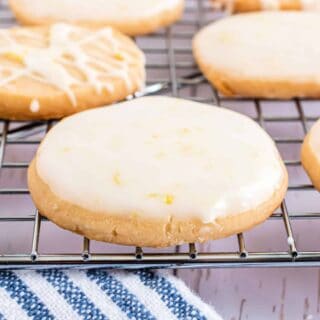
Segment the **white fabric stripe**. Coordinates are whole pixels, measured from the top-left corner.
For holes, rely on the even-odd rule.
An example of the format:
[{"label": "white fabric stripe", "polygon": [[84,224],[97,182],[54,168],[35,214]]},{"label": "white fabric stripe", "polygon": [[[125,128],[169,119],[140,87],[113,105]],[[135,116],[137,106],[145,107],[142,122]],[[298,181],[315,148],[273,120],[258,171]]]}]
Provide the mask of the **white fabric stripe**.
[{"label": "white fabric stripe", "polygon": [[3,316],[8,320],[18,320],[16,319],[23,320],[28,320],[30,319],[24,311],[14,299],[12,299],[5,289],[1,288],[0,289],[0,311]]},{"label": "white fabric stripe", "polygon": [[170,311],[157,293],[153,290],[144,285],[140,280],[139,277],[133,274],[129,274],[122,272],[116,272],[112,275],[119,280],[131,293],[135,295],[140,302],[145,305],[146,308],[158,319],[175,320],[177,319]]},{"label": "white fabric stripe", "polygon": [[126,320],[128,319],[126,315],[120,309],[116,304],[114,304],[110,297],[104,293],[96,283],[92,281],[87,277],[85,272],[74,271],[70,270],[65,270],[64,272],[70,279],[74,284],[78,286],[103,314],[107,315],[109,319],[116,320]]},{"label": "white fabric stripe", "polygon": [[81,319],[78,315],[56,290],[51,284],[47,282],[45,278],[36,272],[34,271],[16,271],[17,276],[31,289],[45,305],[55,317],[55,318],[63,320],[68,319]]},{"label": "white fabric stripe", "polygon": [[161,273],[162,277],[164,275],[173,285],[178,290],[182,297],[186,300],[188,304],[192,305],[198,309],[208,320],[223,320],[216,312],[213,307],[210,306],[203,302],[198,296],[193,294],[189,288],[187,288],[183,281],[168,274],[165,274]]}]

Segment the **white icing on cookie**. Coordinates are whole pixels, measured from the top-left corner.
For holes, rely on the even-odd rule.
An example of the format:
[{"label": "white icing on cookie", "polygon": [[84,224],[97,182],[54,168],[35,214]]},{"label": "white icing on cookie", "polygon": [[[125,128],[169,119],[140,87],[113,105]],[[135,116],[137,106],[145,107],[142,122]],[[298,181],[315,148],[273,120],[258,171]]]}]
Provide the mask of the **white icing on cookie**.
[{"label": "white icing on cookie", "polygon": [[36,113],[40,110],[40,104],[38,100],[34,99],[33,99],[30,104],[30,110],[31,112]]},{"label": "white icing on cookie", "polygon": [[111,22],[126,21],[137,21],[142,18],[151,17],[163,13],[167,10],[177,7],[181,2],[181,0],[106,0],[24,0],[11,0],[17,6],[23,6],[26,13],[39,19],[43,19],[48,18],[72,22],[77,21],[83,21],[87,22],[91,20],[94,22],[105,21]]},{"label": "white icing on cookie", "polygon": [[[137,78],[131,81],[129,77],[129,65],[134,64],[137,57],[144,61],[143,53],[138,49],[132,46],[129,49],[122,45],[113,34],[112,29],[106,28],[100,29],[96,31],[91,31],[67,24],[59,23],[51,26],[49,30],[48,41],[47,47],[43,45],[43,40],[39,34],[30,30],[24,29],[15,32],[15,37],[7,30],[0,31],[0,40],[5,43],[0,46],[0,55],[12,60],[17,63],[14,65],[8,65],[0,66],[0,86],[4,86],[12,82],[21,77],[27,76],[38,81],[46,83],[55,87],[66,93],[74,106],[77,105],[76,97],[73,89],[77,86],[87,84],[94,87],[97,93],[101,93],[104,89],[110,92],[114,90],[112,84],[105,81],[106,77],[121,79],[130,91],[134,85],[133,81],[141,88],[144,83],[144,74],[139,75]],[[79,70],[84,75],[84,79],[80,79],[71,72],[67,67]],[[98,49],[100,53],[93,53],[88,51],[88,45]],[[28,41],[17,40],[17,35],[30,39]],[[86,36],[75,40],[75,37],[81,35],[82,32]],[[9,75],[4,76],[5,71],[10,71]],[[31,45],[30,40],[39,43]]]},{"label": "white icing on cookie", "polygon": [[283,174],[278,152],[272,140],[254,121],[240,114],[222,109],[189,101],[163,97],[151,97],[137,99],[111,107],[87,111],[68,118],[56,125],[49,133],[37,152],[36,165],[37,173],[56,195],[65,200],[96,212],[106,212],[116,214],[137,214],[152,218],[175,216],[179,218],[197,217],[206,223],[213,222],[219,216],[235,214],[255,208],[271,198],[283,182]]},{"label": "white icing on cookie", "polygon": [[320,17],[318,13],[306,12],[260,12],[254,13],[237,15],[223,19],[206,27],[196,36],[194,44],[198,59],[207,64],[213,66],[214,70],[226,76],[236,77],[240,80],[251,79],[264,81],[288,81],[312,84],[320,83],[320,48],[314,42],[320,32]]}]

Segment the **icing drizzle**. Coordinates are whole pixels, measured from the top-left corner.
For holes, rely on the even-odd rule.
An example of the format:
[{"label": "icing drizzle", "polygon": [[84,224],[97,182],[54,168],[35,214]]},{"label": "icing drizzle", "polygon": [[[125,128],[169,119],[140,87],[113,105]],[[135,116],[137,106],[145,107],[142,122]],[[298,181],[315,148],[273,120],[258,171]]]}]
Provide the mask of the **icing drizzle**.
[{"label": "icing drizzle", "polygon": [[[100,95],[104,89],[110,92],[114,90],[111,80],[107,82],[106,78],[115,78],[123,80],[129,91],[133,90],[134,85],[142,88],[144,81],[144,76],[143,72],[133,79],[129,76],[130,72],[130,66],[137,65],[137,58],[144,63],[144,57],[142,52],[133,46],[127,46],[115,37],[111,28],[104,28],[93,32],[79,27],[58,22],[50,27],[48,35],[48,43],[43,42],[47,38],[30,29],[16,29],[13,34],[5,30],[0,31],[0,40],[2,44],[0,50],[0,56],[5,57],[10,63],[0,66],[0,86],[5,86],[22,77],[28,77],[34,80],[48,84],[66,93],[73,106],[77,106],[77,100],[73,88],[84,84],[88,84],[94,87],[95,91]],[[86,36],[81,36],[84,30]]]}]

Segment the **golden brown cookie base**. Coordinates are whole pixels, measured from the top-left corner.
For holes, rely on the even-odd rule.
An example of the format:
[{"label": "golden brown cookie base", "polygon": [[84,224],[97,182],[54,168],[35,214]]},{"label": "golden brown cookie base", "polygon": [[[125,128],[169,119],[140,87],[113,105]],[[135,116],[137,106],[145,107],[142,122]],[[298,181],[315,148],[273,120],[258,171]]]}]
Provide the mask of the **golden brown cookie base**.
[{"label": "golden brown cookie base", "polygon": [[273,99],[271,98],[282,99],[290,99],[296,97],[320,98],[320,87],[319,83],[313,82],[300,82],[293,79],[291,80],[293,81],[277,79],[273,80],[249,79],[238,77],[234,75],[221,72],[217,70],[211,65],[202,61],[201,55],[194,44],[193,50],[195,58],[200,69],[209,82],[220,92],[227,97],[235,97],[240,96],[245,97]]},{"label": "golden brown cookie base", "polygon": [[[85,110],[111,104],[115,102],[123,100],[129,95],[137,91],[139,89],[137,85],[132,90],[128,90],[125,86],[122,80],[113,79],[114,90],[112,93],[105,90],[100,94],[97,93],[93,87],[83,87],[75,90],[77,99],[77,105],[73,106],[70,100],[66,94],[54,88],[50,89],[45,85],[35,82],[30,87],[30,80],[26,81],[26,82],[30,89],[30,95],[25,95],[19,94],[19,87],[20,85],[23,86],[23,81],[19,81],[19,85],[18,87],[16,84],[12,90],[8,90],[8,88],[0,88],[0,119],[19,120],[36,120],[59,119],[79,112]],[[36,112],[32,112],[29,105],[34,98],[40,103],[40,109]]]},{"label": "golden brown cookie base", "polygon": [[[260,0],[212,0],[210,1],[214,7],[219,6],[233,13],[240,13],[260,11],[264,10],[262,6],[262,1]],[[279,10],[303,10],[302,5],[300,0],[280,0],[279,6]]]},{"label": "golden brown cookie base", "polygon": [[[318,138],[320,139],[320,134],[319,130],[315,129],[315,132],[310,131],[306,137],[303,143],[301,151],[301,156],[302,164],[304,168],[311,180],[313,184],[318,191],[320,191],[320,158],[315,152],[310,142],[310,138],[312,134],[318,134]],[[318,122],[319,124],[319,119]]]},{"label": "golden brown cookie base", "polygon": [[85,236],[93,240],[103,241],[112,243],[145,247],[165,247],[184,243],[201,242],[226,237],[246,230],[251,228],[267,219],[280,204],[284,197],[287,189],[288,179],[285,167],[283,165],[283,180],[279,188],[269,200],[252,210],[231,216],[217,218],[215,223],[205,224],[197,219],[190,219],[180,220],[173,218],[169,220],[155,219],[150,219],[131,214],[116,215],[109,212],[102,212],[98,213],[87,210],[61,199],[52,192],[49,187],[39,176],[36,170],[36,160],[33,160],[29,168],[28,175],[28,182],[31,194],[34,201],[41,214],[45,216],[61,227]]}]

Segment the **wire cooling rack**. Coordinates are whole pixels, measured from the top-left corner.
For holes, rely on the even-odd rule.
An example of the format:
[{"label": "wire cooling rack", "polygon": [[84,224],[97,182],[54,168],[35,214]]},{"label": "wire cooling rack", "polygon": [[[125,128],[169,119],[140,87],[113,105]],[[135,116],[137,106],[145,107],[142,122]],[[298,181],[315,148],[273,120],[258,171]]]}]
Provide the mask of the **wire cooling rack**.
[{"label": "wire cooling rack", "polygon": [[[187,8],[183,19],[176,25],[149,36],[137,38],[137,44],[146,52],[148,81],[146,91],[135,96],[154,93],[171,95],[230,108],[249,115],[261,124],[274,139],[285,161],[290,177],[290,185],[286,199],[268,221],[275,221],[270,229],[257,228],[253,236],[248,232],[231,237],[236,246],[229,250],[228,240],[211,241],[206,245],[191,244],[164,250],[137,248],[107,245],[97,252],[93,249],[100,244],[59,229],[40,215],[32,204],[27,187],[26,180],[27,167],[44,135],[54,123],[50,122],[17,122],[1,121],[0,164],[0,268],[37,268],[60,267],[95,268],[99,267],[118,268],[141,268],[145,267],[162,268],[231,267],[268,266],[320,266],[320,238],[315,237],[313,250],[308,250],[302,246],[297,248],[296,243],[312,233],[320,233],[311,230],[320,220],[320,196],[314,189],[301,167],[299,152],[303,138],[309,127],[320,115],[320,101],[311,100],[269,101],[243,99],[228,99],[220,96],[205,80],[199,72],[192,58],[191,43],[192,36],[203,25],[220,17],[222,13],[214,12],[205,0],[187,0]],[[0,27],[7,27],[14,25],[15,21],[5,2],[0,7]],[[247,237],[256,243],[267,243],[267,250],[247,250]],[[296,237],[291,225],[298,220],[304,220],[304,231]],[[74,242],[69,237],[77,237],[77,244],[68,250],[68,244]],[[221,250],[216,250],[215,243],[220,243]]]}]

